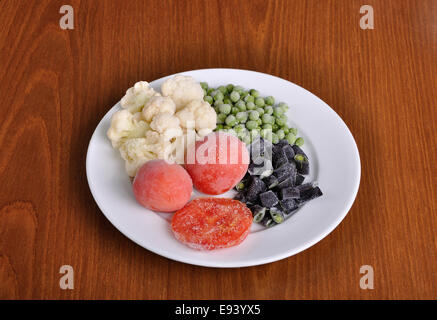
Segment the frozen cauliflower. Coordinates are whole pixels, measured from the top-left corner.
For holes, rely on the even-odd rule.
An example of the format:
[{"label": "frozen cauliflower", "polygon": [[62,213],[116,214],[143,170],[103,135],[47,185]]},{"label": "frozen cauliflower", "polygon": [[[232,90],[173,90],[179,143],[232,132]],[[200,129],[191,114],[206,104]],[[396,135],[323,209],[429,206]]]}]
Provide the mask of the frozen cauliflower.
[{"label": "frozen cauliflower", "polygon": [[111,121],[111,125],[107,133],[108,138],[111,140],[113,147],[118,147],[125,140],[134,138],[143,137],[149,129],[149,126],[147,122],[141,120],[141,117],[136,116],[139,114],[133,114],[127,110],[120,110],[113,114]]},{"label": "frozen cauliflower", "polygon": [[129,140],[128,140],[121,144],[119,150],[122,157],[125,161],[125,168],[128,175],[132,177],[135,176],[137,171],[141,165],[150,160],[155,159],[155,154],[152,150],[152,145],[147,144],[146,138],[134,138]]},{"label": "frozen cauliflower", "polygon": [[125,161],[125,168],[128,175],[134,177],[141,165],[150,160],[157,159],[165,159],[171,162],[175,161],[175,153],[174,151],[178,146],[173,142],[166,140],[165,136],[161,135],[153,130],[149,130],[146,135],[146,137],[140,138],[135,138],[127,140],[120,145],[119,149],[121,156]]},{"label": "frozen cauliflower", "polygon": [[[185,151],[188,145],[194,143],[196,138],[202,137],[215,130],[217,117],[215,111],[207,102],[203,101],[203,90],[198,82],[191,77],[179,75],[164,82],[162,89],[163,96],[151,88],[146,81],[137,82],[132,88],[128,89],[121,101],[123,109],[117,112],[112,116],[111,125],[106,134],[112,143],[113,147],[118,149],[121,156],[125,161],[125,168],[129,176],[134,177],[139,169],[145,162],[155,159],[162,159],[172,162],[183,163]],[[195,132],[188,132],[190,128]]]},{"label": "frozen cauliflower", "polygon": [[202,100],[193,100],[187,104],[184,108],[176,113],[176,117],[178,117],[180,121],[181,125],[184,129],[191,129],[195,128],[197,135],[201,137],[205,136],[210,133],[215,129],[216,125],[217,116],[215,110],[206,102]]},{"label": "frozen cauliflower", "polygon": [[193,100],[202,100],[204,95],[203,89],[197,81],[193,78],[189,76],[178,75],[174,77],[167,80],[163,83],[161,89],[163,97],[164,96],[170,97],[176,105],[176,112],[182,108],[189,102]]},{"label": "frozen cauliflower", "polygon": [[129,110],[131,113],[135,113],[141,111],[144,106],[148,101],[148,100],[154,96],[159,96],[160,94],[150,87],[149,83],[145,81],[136,82],[135,85],[127,90],[125,96],[121,100],[121,106],[125,109]]},{"label": "frozen cauliflower", "polygon": [[143,118],[148,122],[152,121],[155,116],[160,113],[168,113],[172,115],[174,114],[176,110],[176,106],[172,99],[168,97],[156,96],[154,96],[147,102],[142,111]]},{"label": "frozen cauliflower", "polygon": [[168,113],[161,113],[156,115],[150,125],[151,128],[156,131],[163,135],[164,140],[170,140],[177,137],[182,135],[183,132],[180,126],[180,122],[178,118]]}]

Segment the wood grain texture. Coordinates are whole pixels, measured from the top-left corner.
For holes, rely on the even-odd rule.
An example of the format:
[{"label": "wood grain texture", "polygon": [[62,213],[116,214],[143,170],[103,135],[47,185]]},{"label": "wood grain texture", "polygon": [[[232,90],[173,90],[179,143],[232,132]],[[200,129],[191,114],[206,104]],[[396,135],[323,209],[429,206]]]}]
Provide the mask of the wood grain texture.
[{"label": "wood grain texture", "polygon": [[[59,9],[66,1],[23,1],[1,0],[0,5],[0,88],[1,104],[0,135],[0,298],[9,299],[222,299],[350,299],[437,298],[436,132],[437,112],[437,0],[308,1],[160,1],[109,1],[105,0],[69,1],[75,10],[75,30],[61,30]],[[348,216],[333,233],[313,247],[293,257],[263,266],[237,269],[215,269],[191,266],[168,260],[141,248],[123,236],[101,214],[88,189],[85,173],[85,155],[90,136],[100,119],[135,81],[154,79],[181,71],[212,67],[224,67],[257,70],[287,79],[311,91],[325,101],[344,119],[356,139],[362,160],[362,178],[359,194]],[[59,267],[65,264],[73,265],[75,272],[75,290],[59,289]],[[372,4],[375,14],[375,29],[363,31],[359,26],[359,8],[364,4]],[[361,290],[359,267],[367,263],[375,269],[375,290]]]}]

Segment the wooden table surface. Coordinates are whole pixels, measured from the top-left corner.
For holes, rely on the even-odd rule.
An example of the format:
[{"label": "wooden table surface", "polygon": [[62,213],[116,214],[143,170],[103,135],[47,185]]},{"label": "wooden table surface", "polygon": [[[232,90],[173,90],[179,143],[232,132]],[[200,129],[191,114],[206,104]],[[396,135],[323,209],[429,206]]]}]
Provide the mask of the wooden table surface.
[{"label": "wooden table surface", "polygon": [[[0,4],[0,95],[2,99],[0,127],[0,298],[23,299],[352,299],[437,298],[436,132],[437,128],[437,0],[302,1],[108,1],[22,1],[2,0]],[[86,149],[93,131],[102,117],[137,80],[151,80],[182,71],[213,67],[241,68],[269,73],[289,80],[311,91],[330,105],[347,123],[357,142],[362,162],[361,184],[357,199],[344,221],[326,238],[306,251],[284,260],[260,266],[236,269],[217,269],[193,266],[169,260],[143,249],[126,238],[107,221],[94,201],[88,188],[85,170]],[[360,7],[365,4],[373,5],[375,21],[373,30],[362,30],[359,25]],[[60,290],[59,267],[70,264],[74,269],[74,290]],[[61,30],[59,9],[65,3],[74,8],[74,30]],[[361,265],[371,265],[374,270],[374,290],[364,290],[359,286]]]}]

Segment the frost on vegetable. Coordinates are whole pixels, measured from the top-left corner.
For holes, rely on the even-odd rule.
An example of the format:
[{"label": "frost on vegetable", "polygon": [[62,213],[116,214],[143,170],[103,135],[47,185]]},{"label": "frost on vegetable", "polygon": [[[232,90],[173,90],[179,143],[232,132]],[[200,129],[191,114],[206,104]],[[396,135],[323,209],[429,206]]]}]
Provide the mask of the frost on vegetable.
[{"label": "frost on vegetable", "polygon": [[119,147],[125,140],[134,138],[143,137],[149,128],[148,124],[140,118],[136,116],[137,114],[134,115],[127,110],[120,110],[113,115],[111,121],[111,125],[107,133],[108,138],[111,140],[113,147]]},{"label": "frost on vegetable", "polygon": [[216,126],[217,116],[215,110],[206,102],[202,100],[193,100],[188,103],[184,108],[180,110],[176,113],[176,117],[178,117],[181,125],[184,130],[191,129],[195,129],[198,136],[203,137],[207,135],[213,131]]},{"label": "frost on vegetable", "polygon": [[176,110],[176,106],[170,97],[154,96],[146,103],[142,111],[142,115],[145,120],[149,122],[152,121],[155,116],[160,113],[168,113],[172,115],[174,114]]},{"label": "frost on vegetable", "polygon": [[152,96],[159,96],[160,94],[150,87],[149,83],[145,81],[141,81],[134,84],[135,85],[127,90],[125,96],[121,100],[121,106],[126,109],[133,113],[140,111]]},{"label": "frost on vegetable", "polygon": [[180,110],[188,103],[193,100],[203,100],[204,93],[202,88],[198,82],[193,78],[189,76],[178,75],[174,77],[167,80],[163,83],[161,89],[163,97],[164,96],[170,97],[176,105],[176,110]]}]

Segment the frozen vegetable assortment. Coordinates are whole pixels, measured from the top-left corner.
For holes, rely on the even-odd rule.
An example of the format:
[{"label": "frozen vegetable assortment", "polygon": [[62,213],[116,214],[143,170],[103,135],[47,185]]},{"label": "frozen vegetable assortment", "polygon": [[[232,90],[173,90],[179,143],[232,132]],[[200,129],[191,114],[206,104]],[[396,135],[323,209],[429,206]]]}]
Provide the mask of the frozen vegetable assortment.
[{"label": "frozen vegetable assortment", "polygon": [[[126,95],[121,100],[122,109],[113,114],[107,136],[124,161],[127,174],[134,178],[132,185],[133,193],[138,203],[148,209],[163,212],[174,212],[171,222],[171,229],[176,239],[193,249],[212,250],[238,245],[247,237],[253,221],[269,227],[282,223],[286,217],[294,212],[305,203],[322,195],[320,188],[313,182],[304,182],[310,171],[309,159],[301,148],[304,143],[303,138],[297,136],[297,129],[288,126],[286,113],[289,106],[282,102],[276,104],[273,96],[262,97],[256,89],[247,90],[240,86],[229,85],[210,88],[206,82],[199,83],[193,77],[178,75],[165,81],[161,87],[161,92],[157,92],[145,81],[140,81],[126,91]],[[192,200],[193,188],[207,195],[220,195],[234,188],[238,192],[234,199],[201,197]]]}]

